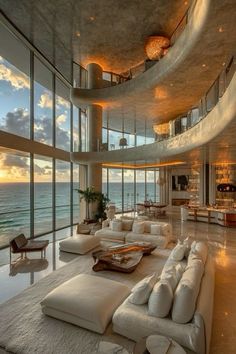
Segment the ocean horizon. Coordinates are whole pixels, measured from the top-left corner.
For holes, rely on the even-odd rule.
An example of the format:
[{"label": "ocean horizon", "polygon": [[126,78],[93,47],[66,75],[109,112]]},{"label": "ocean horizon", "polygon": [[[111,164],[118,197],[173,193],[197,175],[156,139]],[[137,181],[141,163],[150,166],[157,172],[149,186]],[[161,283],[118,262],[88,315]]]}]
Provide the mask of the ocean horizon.
[{"label": "ocean horizon", "polygon": [[[0,226],[1,238],[5,236],[10,237],[21,232],[29,236],[30,224],[30,183],[26,182],[0,182]],[[52,231],[52,218],[53,214],[52,195],[52,183],[48,182],[34,182],[34,235],[36,236],[40,234]],[[70,183],[66,182],[56,182],[56,196],[55,200],[56,206],[56,228],[58,229],[70,225]],[[134,201],[136,196],[136,203],[144,201],[145,197],[145,182],[140,182],[136,183],[136,195],[134,195],[134,185],[132,182],[124,183],[124,202],[123,206],[125,210],[130,210],[134,208]],[[122,211],[122,190],[120,182],[109,182],[109,199],[115,203],[118,211]],[[77,181],[73,187],[73,223],[78,222],[79,212],[79,195],[75,189],[79,187]],[[146,195],[147,199],[155,200],[153,183],[146,183]],[[106,190],[106,183],[103,183],[103,194]],[[157,194],[156,198],[159,199]]]}]

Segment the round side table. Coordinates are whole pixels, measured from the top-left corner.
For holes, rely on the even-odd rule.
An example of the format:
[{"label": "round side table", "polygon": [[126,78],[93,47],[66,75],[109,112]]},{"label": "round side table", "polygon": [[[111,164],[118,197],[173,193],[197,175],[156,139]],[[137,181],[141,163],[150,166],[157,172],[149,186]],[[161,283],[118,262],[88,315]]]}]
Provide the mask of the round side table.
[{"label": "round side table", "polygon": [[[152,338],[152,342],[155,343],[155,354],[158,354],[158,347],[160,347],[160,353],[163,353],[163,348],[161,348],[161,343],[165,340],[169,340],[170,342],[166,349],[167,349],[166,354],[186,354],[185,350],[175,341],[165,336],[159,335],[150,335],[152,336],[145,337],[136,343],[133,350],[133,354],[147,354],[151,353],[147,348],[147,340]],[[157,344],[160,343],[160,346]]]}]

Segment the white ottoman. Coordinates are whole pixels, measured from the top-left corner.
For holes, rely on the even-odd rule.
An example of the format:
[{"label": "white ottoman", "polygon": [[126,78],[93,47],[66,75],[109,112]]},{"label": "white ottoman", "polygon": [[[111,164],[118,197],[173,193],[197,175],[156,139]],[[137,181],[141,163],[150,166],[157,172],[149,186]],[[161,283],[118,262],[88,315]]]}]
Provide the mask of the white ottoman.
[{"label": "white ottoman", "polygon": [[130,293],[130,289],[126,286],[120,283],[104,278],[86,274],[80,274],[59,286],[46,296],[41,303],[43,313],[50,316],[79,326],[102,334],[111,320],[113,313],[117,308]]},{"label": "white ottoman", "polygon": [[92,235],[76,234],[71,237],[69,237],[59,243],[61,252],[62,251],[69,252],[73,253],[84,254],[96,247],[100,245],[100,239],[98,236]]}]

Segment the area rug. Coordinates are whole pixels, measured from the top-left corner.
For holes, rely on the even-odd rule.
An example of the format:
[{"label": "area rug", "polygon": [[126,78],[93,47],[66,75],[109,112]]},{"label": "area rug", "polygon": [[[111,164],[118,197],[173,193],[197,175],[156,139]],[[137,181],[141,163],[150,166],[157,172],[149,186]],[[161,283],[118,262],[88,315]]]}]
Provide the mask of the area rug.
[{"label": "area rug", "polygon": [[105,334],[101,335],[59,320],[45,316],[42,312],[40,302],[48,293],[59,285],[71,278],[81,273],[92,274],[99,277],[104,277],[124,283],[131,288],[135,283],[147,275],[156,272],[160,272],[171,250],[155,250],[152,255],[143,258],[136,270],[130,274],[107,271],[97,272],[92,271],[93,260],[90,254],[84,256],[80,256],[63,267],[52,273],[13,298],[4,303],[0,307],[0,353],[3,348],[6,352],[18,354],[80,354],[91,354],[96,353],[99,346],[100,341],[106,341],[119,344],[125,348],[131,353],[134,343],[127,339],[114,333],[111,324],[106,331]]}]

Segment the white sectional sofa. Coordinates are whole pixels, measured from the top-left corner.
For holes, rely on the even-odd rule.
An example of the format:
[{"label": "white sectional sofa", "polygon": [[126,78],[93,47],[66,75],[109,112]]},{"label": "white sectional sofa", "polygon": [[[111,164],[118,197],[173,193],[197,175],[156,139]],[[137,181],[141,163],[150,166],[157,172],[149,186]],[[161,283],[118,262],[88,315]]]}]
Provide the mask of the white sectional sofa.
[{"label": "white sectional sofa", "polygon": [[95,235],[100,237],[102,239],[114,241],[124,242],[128,242],[143,241],[150,242],[157,246],[161,247],[165,247],[168,243],[176,240],[172,233],[172,227],[169,223],[165,222],[155,221],[143,221],[130,219],[116,219],[112,221],[107,220],[103,222],[103,226],[101,230],[96,231]]},{"label": "white sectional sofa", "polygon": [[[203,257],[200,256],[191,263],[192,260],[173,261],[171,253],[162,271],[160,282],[166,281],[162,279],[171,267],[175,267],[178,263],[182,266],[183,272],[179,281],[172,293],[172,299],[170,308],[167,315],[159,317],[150,314],[150,295],[149,300],[142,304],[136,304],[132,303],[132,293],[118,308],[113,316],[113,330],[118,333],[135,341],[152,334],[158,334],[170,337],[184,347],[187,353],[205,354],[209,353],[213,310],[214,290],[214,263],[212,257],[203,250]],[[160,307],[161,311],[168,301],[168,296],[165,292],[163,298],[159,299],[162,303]],[[196,281],[196,267],[199,277]],[[161,296],[160,291],[156,296]],[[200,249],[203,243],[199,243]],[[160,301],[158,305],[156,302],[156,306],[160,305]]]}]

